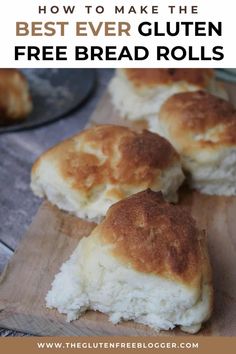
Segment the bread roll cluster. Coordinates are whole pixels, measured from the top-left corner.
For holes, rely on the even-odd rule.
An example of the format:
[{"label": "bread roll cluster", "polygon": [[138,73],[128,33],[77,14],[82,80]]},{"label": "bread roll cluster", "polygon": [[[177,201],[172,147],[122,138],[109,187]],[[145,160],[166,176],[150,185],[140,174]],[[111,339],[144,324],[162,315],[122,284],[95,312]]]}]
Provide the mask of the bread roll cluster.
[{"label": "bread roll cluster", "polygon": [[228,101],[225,89],[216,82],[213,70],[206,69],[119,69],[112,80],[109,89],[113,104],[123,118],[131,121],[146,120],[149,130],[139,131],[126,127],[111,125],[93,126],[57,145],[42,155],[35,163],[32,170],[31,185],[35,194],[48,200],[62,209],[79,217],[100,222],[90,235],[80,241],[77,248],[58,273],[46,298],[47,306],[67,315],[69,321],[77,319],[88,309],[96,310],[107,314],[112,323],[131,320],[148,325],[158,331],[172,329],[177,325],[185,332],[196,333],[211,315],[213,294],[210,265],[205,232],[198,228],[189,211],[169,202],[178,202],[178,191],[185,178],[191,187],[208,194],[235,195],[236,151],[235,147],[236,117],[235,109]]},{"label": "bread roll cluster", "polygon": [[166,100],[174,94],[184,92],[192,92],[200,90],[206,91],[223,98],[227,99],[227,94],[223,87],[215,80],[213,69],[117,69],[114,78],[110,81],[109,90],[112,102],[114,106],[119,112],[121,116],[131,121],[146,120],[150,129],[154,131],[157,124],[156,119],[162,105]]},{"label": "bread roll cluster", "polygon": [[[168,140],[180,155],[181,161],[189,186],[203,193],[214,195],[236,195],[236,181],[234,177],[236,170],[236,140],[235,133],[236,111],[232,104],[227,101],[227,93],[223,85],[217,82],[212,69],[118,69],[109,86],[110,95],[115,108],[119,111],[122,117],[131,121],[142,119],[147,122],[149,130],[159,134]],[[131,100],[125,98],[131,96]]]}]

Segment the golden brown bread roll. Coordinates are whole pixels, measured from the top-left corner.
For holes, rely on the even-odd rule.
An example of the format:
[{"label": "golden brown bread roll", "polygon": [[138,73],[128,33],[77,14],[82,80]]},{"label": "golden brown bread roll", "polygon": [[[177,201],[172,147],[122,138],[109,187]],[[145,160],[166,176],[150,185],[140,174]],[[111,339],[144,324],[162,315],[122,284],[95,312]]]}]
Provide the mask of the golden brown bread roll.
[{"label": "golden brown bread roll", "polygon": [[119,200],[139,191],[149,188],[162,191],[166,198],[173,200],[177,197],[176,193],[184,178],[181,168],[179,156],[168,142],[156,134],[146,131],[137,133],[125,127],[110,125],[102,125],[87,129],[57,145],[42,155],[35,163],[32,169],[31,185],[35,194],[41,197],[46,196],[48,200],[62,209],[73,213],[82,218],[96,219],[104,216],[110,205]]},{"label": "golden brown bread roll", "polygon": [[174,95],[167,100],[162,107],[160,113],[159,118],[159,133],[171,142],[172,144],[180,154],[184,168],[189,174],[189,183],[195,188],[207,194],[230,195],[236,195],[236,111],[232,104],[203,91],[192,93],[182,93]]},{"label": "golden brown bread roll", "polygon": [[14,69],[0,69],[0,125],[8,125],[17,123],[26,119],[29,114],[32,110],[32,101],[30,96],[28,83],[26,79],[22,73],[18,70]]},{"label": "golden brown bread roll", "polygon": [[94,229],[89,237],[83,238],[69,260],[63,264],[60,272],[56,277],[46,298],[48,308],[57,308],[59,312],[67,314],[68,320],[73,320],[79,317],[85,310],[90,309],[101,311],[109,315],[109,319],[114,323],[124,320],[133,320],[150,326],[158,331],[162,329],[167,330],[179,325],[184,331],[195,333],[201,328],[201,324],[210,317],[212,310],[213,292],[212,288],[211,271],[205,237],[205,233],[197,228],[194,220],[185,208],[165,202],[161,194],[148,190],[131,196],[111,206],[103,222]]}]

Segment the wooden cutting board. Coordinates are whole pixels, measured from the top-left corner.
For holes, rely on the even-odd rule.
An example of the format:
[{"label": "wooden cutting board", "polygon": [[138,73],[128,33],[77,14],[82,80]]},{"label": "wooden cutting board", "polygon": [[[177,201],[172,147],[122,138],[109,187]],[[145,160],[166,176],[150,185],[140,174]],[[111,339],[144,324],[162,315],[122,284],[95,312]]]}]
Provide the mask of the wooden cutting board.
[{"label": "wooden cutting board", "polygon": [[[44,298],[49,289],[54,276],[58,272],[61,265],[70,255],[77,245],[81,237],[89,235],[95,224],[81,220],[59,210],[45,201],[40,208],[23,240],[12,259],[1,276],[0,281],[0,326],[39,335],[120,335],[131,336],[142,335],[146,336],[159,334],[145,326],[131,322],[114,325],[109,322],[107,316],[97,312],[89,311],[78,320],[67,324],[65,316],[61,315],[55,310],[46,309]],[[219,197],[202,195],[198,193],[183,189],[180,194],[180,204],[188,206],[192,214],[196,218],[199,225],[207,230],[210,256],[212,262],[214,278],[215,298],[214,312],[212,317],[199,334],[204,335],[222,335],[227,336],[236,335],[236,197]],[[107,94],[102,100],[91,118],[92,123],[108,123],[125,124],[114,111]],[[161,332],[161,335],[184,335],[177,329],[173,331]],[[235,92],[229,84],[229,89],[232,101],[236,102]],[[136,125],[137,129],[143,124]]]}]

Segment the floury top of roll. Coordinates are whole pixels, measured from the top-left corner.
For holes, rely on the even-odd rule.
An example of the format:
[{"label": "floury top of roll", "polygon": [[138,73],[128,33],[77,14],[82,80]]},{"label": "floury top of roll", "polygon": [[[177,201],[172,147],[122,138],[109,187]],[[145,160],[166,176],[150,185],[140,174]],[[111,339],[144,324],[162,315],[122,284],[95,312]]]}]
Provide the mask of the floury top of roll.
[{"label": "floury top of roll", "polygon": [[46,299],[48,308],[56,308],[60,312],[66,314],[69,321],[76,319],[85,311],[89,309],[96,310],[108,314],[110,320],[114,323],[131,320],[148,325],[158,331],[171,329],[179,325],[184,332],[196,333],[211,315],[213,294],[211,275],[211,271],[204,232],[197,229],[195,222],[185,208],[165,202],[161,194],[148,190],[134,195],[111,206],[103,222],[95,228],[89,236],[82,239],[74,253],[57,274]]},{"label": "floury top of roll", "polygon": [[148,122],[149,128],[156,122],[156,114],[158,114],[163,103],[171,96],[176,93],[190,91],[195,91],[202,90],[207,91],[217,96],[227,99],[227,93],[222,85],[216,82],[213,69],[117,69],[116,73],[109,86],[109,90],[114,107],[119,111],[121,116],[132,121],[145,119]]},{"label": "floury top of roll", "polygon": [[165,197],[172,201],[177,199],[177,192],[184,179],[178,154],[167,140],[154,133],[147,131],[135,132],[128,128],[114,125],[102,125],[90,128],[60,143],[40,156],[32,168],[31,185],[33,192],[40,197],[45,197],[60,208],[83,218],[88,218],[96,221],[106,214],[107,209],[114,203],[134,193],[150,188],[155,191],[162,191]]}]

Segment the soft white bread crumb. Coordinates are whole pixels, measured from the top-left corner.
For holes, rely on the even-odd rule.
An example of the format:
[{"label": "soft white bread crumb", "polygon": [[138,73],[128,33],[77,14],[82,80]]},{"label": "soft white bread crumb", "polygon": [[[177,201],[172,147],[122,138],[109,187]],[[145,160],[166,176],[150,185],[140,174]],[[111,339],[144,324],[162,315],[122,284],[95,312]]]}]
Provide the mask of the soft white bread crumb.
[{"label": "soft white bread crumb", "polygon": [[81,240],[78,247],[69,260],[63,264],[60,273],[56,276],[52,285],[52,289],[47,295],[46,299],[48,308],[57,308],[60,313],[67,314],[67,321],[76,320],[85,310],[90,309],[96,310],[108,314],[111,322],[115,324],[123,320],[133,320],[148,325],[156,330],[165,330],[172,329],[177,325],[184,326],[186,332],[191,331],[191,326],[201,327],[201,323],[204,319],[209,307],[208,290],[208,285],[203,286],[203,294],[197,294],[189,288],[175,282],[153,275],[142,274],[120,263],[113,257],[109,253],[109,246],[101,245],[99,241],[94,237],[86,237]]}]

